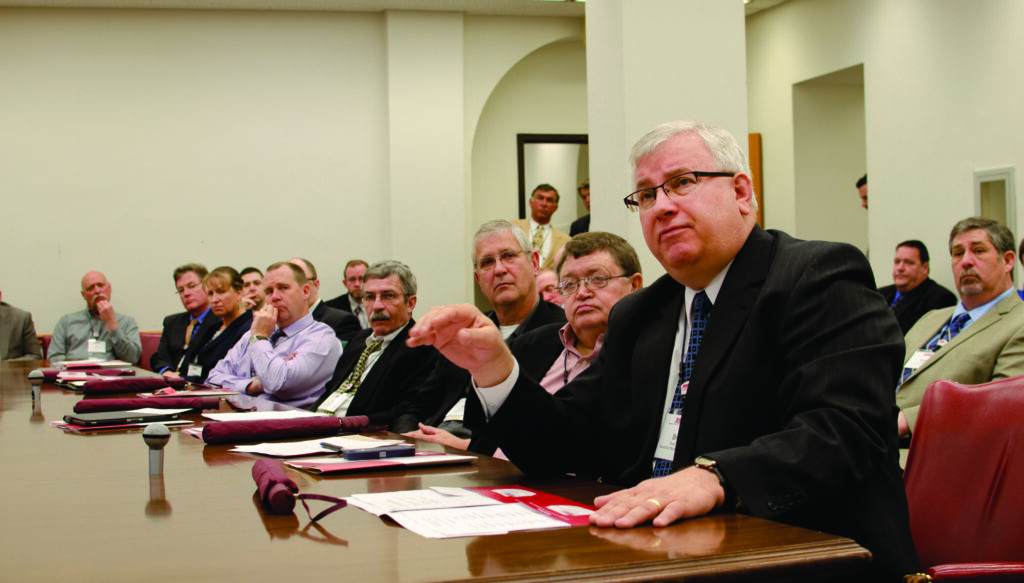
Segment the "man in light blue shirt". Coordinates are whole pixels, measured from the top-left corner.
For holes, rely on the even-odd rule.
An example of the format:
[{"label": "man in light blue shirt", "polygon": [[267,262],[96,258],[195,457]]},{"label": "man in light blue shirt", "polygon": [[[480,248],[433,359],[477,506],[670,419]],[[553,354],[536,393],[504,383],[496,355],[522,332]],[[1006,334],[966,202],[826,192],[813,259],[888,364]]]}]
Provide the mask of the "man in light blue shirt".
[{"label": "man in light blue shirt", "polygon": [[958,222],[952,229],[949,240],[953,274],[960,302],[954,307],[930,311],[911,328],[906,337],[906,358],[902,381],[896,393],[897,403],[901,410],[898,423],[901,437],[910,437],[925,390],[936,380],[947,379],[966,384],[981,384],[992,380],[1024,374],[1024,304],[1015,292],[1011,276],[1015,261],[1014,236],[1006,227],[989,219],[973,217]]},{"label": "man in light blue shirt", "polygon": [[137,363],[141,355],[141,342],[136,321],[130,316],[115,312],[110,302],[112,287],[103,273],[90,270],[81,281],[81,294],[87,305],[85,310],[66,314],[60,318],[55,326],[49,351],[49,360],[56,361],[96,358],[104,360],[120,360],[131,363]]},{"label": "man in light blue shirt", "polygon": [[267,269],[263,282],[266,298],[265,307],[255,312],[251,328],[216,366],[210,373],[207,382],[224,388],[301,408],[310,405],[319,397],[332,374],[342,351],[341,344],[330,327],[313,319],[308,306],[310,285],[302,269],[290,263],[280,262],[272,265]]}]

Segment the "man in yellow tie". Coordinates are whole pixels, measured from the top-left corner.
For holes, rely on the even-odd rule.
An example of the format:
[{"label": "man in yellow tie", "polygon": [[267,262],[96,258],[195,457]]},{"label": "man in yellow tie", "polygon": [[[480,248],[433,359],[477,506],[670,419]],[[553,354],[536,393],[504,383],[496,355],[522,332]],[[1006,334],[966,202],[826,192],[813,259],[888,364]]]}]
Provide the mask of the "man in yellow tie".
[{"label": "man in yellow tie", "polygon": [[533,249],[540,255],[540,269],[553,269],[556,254],[570,238],[567,234],[555,228],[551,223],[552,217],[558,208],[559,200],[559,195],[556,189],[548,184],[540,184],[534,190],[529,201],[531,212],[530,219],[519,219],[513,222],[527,233]]},{"label": "man in yellow tie", "polygon": [[372,425],[390,425],[401,414],[410,398],[420,391],[424,381],[434,366],[438,353],[433,347],[410,348],[406,344],[409,329],[414,323],[412,313],[417,301],[417,286],[416,279],[409,267],[399,261],[382,261],[368,268],[365,272],[363,286],[363,304],[369,317],[370,327],[354,336],[336,366],[334,376],[328,384],[325,393],[314,405],[314,410],[339,416],[354,415],[367,415]]}]

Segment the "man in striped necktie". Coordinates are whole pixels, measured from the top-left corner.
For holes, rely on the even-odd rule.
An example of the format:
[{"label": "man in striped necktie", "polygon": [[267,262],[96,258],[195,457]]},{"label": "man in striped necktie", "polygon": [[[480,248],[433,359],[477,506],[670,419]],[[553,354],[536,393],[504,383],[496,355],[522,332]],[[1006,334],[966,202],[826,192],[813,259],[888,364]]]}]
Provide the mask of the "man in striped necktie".
[{"label": "man in striped necktie", "polygon": [[957,306],[932,311],[925,315],[911,328],[906,337],[906,359],[902,381],[896,393],[897,403],[901,410],[897,424],[902,440],[901,460],[905,463],[909,440],[925,390],[936,380],[945,379],[968,384],[981,384],[992,380],[1024,374],[1024,305],[1015,290],[1011,276],[1015,261],[1015,238],[1008,228],[991,219],[972,217],[960,221],[950,230],[949,243],[954,281],[959,297]]}]

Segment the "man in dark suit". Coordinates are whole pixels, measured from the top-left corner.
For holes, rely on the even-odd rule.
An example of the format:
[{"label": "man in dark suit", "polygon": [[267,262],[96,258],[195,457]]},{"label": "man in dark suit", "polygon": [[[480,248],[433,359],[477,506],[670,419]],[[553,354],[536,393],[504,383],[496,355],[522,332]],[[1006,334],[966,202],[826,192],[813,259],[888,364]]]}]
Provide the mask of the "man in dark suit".
[{"label": "man in dark suit", "polygon": [[574,236],[581,233],[589,232],[590,228],[590,191],[589,182],[588,180],[581,183],[577,189],[578,193],[586,208],[588,213],[572,222],[570,228],[570,237]]},{"label": "man in dark suit", "polygon": [[344,271],[344,284],[348,292],[325,302],[330,307],[351,313],[359,319],[361,327],[365,329],[369,327],[369,322],[362,304],[364,274],[369,266],[367,262],[360,259],[354,259],[347,262]]},{"label": "man in dark suit", "polygon": [[[0,360],[39,360],[43,359],[42,349],[33,324],[32,318],[30,313],[0,301]],[[0,300],[2,300],[2,293],[0,293]]]},{"label": "man in dark suit", "polygon": [[929,278],[929,252],[923,242],[916,240],[908,240],[897,245],[892,277],[895,284],[878,288],[896,317],[902,332],[906,334],[921,317],[929,311],[955,305],[958,300],[954,294]]},{"label": "man in dark suit", "polygon": [[320,284],[315,267],[308,260],[301,258],[292,258],[289,262],[301,268],[305,274],[310,285],[309,310],[315,320],[325,323],[332,328],[340,341],[347,344],[361,329],[358,319],[353,315],[334,308],[328,307],[319,297],[319,288]]},{"label": "man in dark suit", "polygon": [[327,384],[326,391],[313,408],[319,412],[338,416],[353,415],[366,415],[372,425],[391,425],[413,396],[421,389],[423,382],[431,371],[438,356],[436,349],[427,346],[412,348],[406,345],[409,327],[415,323],[411,316],[417,300],[417,283],[414,275],[405,264],[395,261],[378,262],[365,271],[364,302],[370,313],[371,329],[360,331],[353,339],[339,360],[332,380]]},{"label": "man in dark suit", "polygon": [[183,357],[188,347],[192,345],[203,346],[221,326],[221,320],[210,311],[209,299],[201,284],[208,272],[204,265],[196,263],[189,263],[176,268],[173,273],[173,278],[179,298],[186,311],[167,316],[164,320],[162,333],[157,350],[150,358],[150,369],[169,378],[181,378],[186,372]]},{"label": "man in dark suit", "polygon": [[[530,241],[525,231],[511,222],[504,220],[492,220],[480,226],[473,239],[474,276],[481,291],[493,308],[485,316],[500,328],[502,336],[508,341],[538,327],[551,323],[566,324],[565,312],[561,307],[542,300],[538,291],[536,278],[539,268],[539,254],[532,250]],[[427,380],[414,406],[395,422],[394,432],[407,432],[416,430],[421,422],[429,426],[442,428],[462,438],[470,436],[462,423],[463,412],[470,385],[469,372],[440,357],[435,368]]]},{"label": "man in dark suit", "polygon": [[874,287],[873,275],[864,256],[850,245],[796,240],[783,233],[758,228],[751,180],[742,148],[727,131],[690,122],[675,122],[659,126],[641,138],[632,151],[635,190],[625,201],[638,210],[647,245],[668,273],[651,286],[620,301],[613,311],[599,360],[554,397],[522,373],[491,322],[465,305],[434,308],[410,332],[411,345],[434,344],[446,358],[470,370],[489,423],[481,429],[526,473],[583,472],[629,488],[597,499],[593,525],[626,529],[651,520],[656,527],[723,508],[852,538],[873,552],[872,577],[895,579],[918,568],[898,459],[893,387],[899,374],[903,348],[898,326]]}]

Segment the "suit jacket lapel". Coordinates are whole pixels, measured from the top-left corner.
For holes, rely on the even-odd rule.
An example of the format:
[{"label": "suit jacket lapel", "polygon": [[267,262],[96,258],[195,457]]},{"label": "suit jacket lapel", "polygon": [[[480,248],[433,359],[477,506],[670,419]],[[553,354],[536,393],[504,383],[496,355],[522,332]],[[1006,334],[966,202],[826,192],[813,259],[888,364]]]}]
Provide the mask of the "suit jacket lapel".
[{"label": "suit jacket lapel", "polygon": [[[408,331],[416,322],[410,321],[406,327],[385,347],[356,391],[348,410],[361,410],[368,409],[367,405],[372,402],[375,394],[388,388],[380,386],[378,381],[386,372],[392,359],[396,353],[405,347],[405,342],[408,337]],[[363,384],[374,387],[374,391],[362,390]],[[367,347],[364,341],[359,348],[360,353]],[[371,334],[367,339],[373,338]]]},{"label": "suit jacket lapel", "polygon": [[[908,382],[921,372],[940,360],[957,346],[968,341],[1002,319],[1004,315],[1012,310],[1017,302],[1012,300],[1016,299],[1011,296],[1001,301],[989,310],[976,322],[971,324],[940,349],[920,367],[913,372],[904,382]],[[947,322],[947,318],[937,331],[930,336],[929,341]]]},{"label": "suit jacket lapel", "polygon": [[773,238],[760,228],[755,227],[731,265],[713,307],[691,376],[678,437],[674,465],[678,468],[690,464],[695,455],[694,448],[703,398],[707,391],[713,390],[712,382],[742,330],[757,299],[768,272],[774,249]]}]

